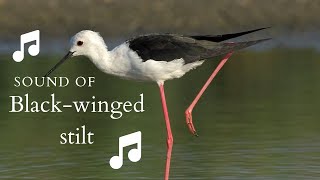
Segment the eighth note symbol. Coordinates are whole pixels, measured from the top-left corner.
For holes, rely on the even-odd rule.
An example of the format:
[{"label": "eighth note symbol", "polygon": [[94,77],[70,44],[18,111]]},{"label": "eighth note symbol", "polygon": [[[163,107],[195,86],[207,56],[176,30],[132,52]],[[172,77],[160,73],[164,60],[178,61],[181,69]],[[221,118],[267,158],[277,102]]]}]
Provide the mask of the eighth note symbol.
[{"label": "eighth note symbol", "polygon": [[27,43],[34,41],[36,41],[36,43],[28,48],[28,51],[31,56],[35,56],[39,54],[40,50],[40,31],[38,30],[34,30],[36,31],[29,32],[21,35],[20,38],[20,52],[19,50],[14,52],[12,56],[15,62],[21,62],[24,58],[24,45]]},{"label": "eighth note symbol", "polygon": [[131,149],[128,153],[128,157],[131,162],[138,162],[141,158],[141,132],[139,131],[135,132],[124,136],[121,136],[119,139],[119,154],[118,156],[114,156],[110,159],[109,163],[112,168],[114,169],[118,169],[122,167],[123,163],[123,148],[130,145],[137,144],[137,148],[135,149]]}]

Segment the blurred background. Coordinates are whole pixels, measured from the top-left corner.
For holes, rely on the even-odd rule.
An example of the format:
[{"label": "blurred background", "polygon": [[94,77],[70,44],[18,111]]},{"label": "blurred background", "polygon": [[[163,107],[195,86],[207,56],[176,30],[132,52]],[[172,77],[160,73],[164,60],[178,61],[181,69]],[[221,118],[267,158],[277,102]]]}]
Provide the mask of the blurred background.
[{"label": "blurred background", "polygon": [[[67,52],[70,37],[82,29],[89,29],[100,32],[110,49],[131,37],[147,33],[212,34],[223,34],[271,26],[272,28],[237,39],[244,40],[273,37],[271,41],[240,51],[234,54],[206,92],[195,109],[193,115],[195,125],[200,137],[193,137],[189,132],[185,123],[184,112],[219,61],[220,57],[208,60],[205,64],[178,80],[173,80],[166,83],[167,100],[174,138],[174,143],[170,179],[319,179],[320,163],[320,132],[319,111],[320,101],[319,32],[320,28],[319,17],[320,1],[304,0],[260,1],[246,0],[230,1],[192,0],[158,1],[104,0],[98,1],[80,0],[76,1],[64,0],[43,1],[39,0],[0,0],[0,144],[0,179],[163,179],[166,151],[166,134],[158,89],[155,83],[142,83],[123,80],[104,74],[85,58],[74,58],[65,64],[55,72],[54,76],[67,76],[71,82],[78,76],[96,76],[96,82],[92,88],[78,88],[72,83],[66,88],[13,87],[15,76],[42,76]],[[93,95],[100,100],[137,101],[139,94],[144,93],[146,111],[142,113],[128,113],[118,120],[112,120],[107,113],[77,113],[72,109],[67,109],[62,113],[9,113],[11,106],[9,95],[23,95],[27,93],[32,100],[43,101],[50,98],[50,93],[55,93],[58,100],[69,103],[75,100],[90,100]],[[119,170],[113,170],[108,163],[110,158],[118,152],[118,137],[138,130],[142,131],[142,160],[134,164],[125,157],[123,167]],[[19,49],[20,35],[37,29],[41,31],[41,54],[33,58],[26,54],[24,61],[17,63],[12,60],[12,53]],[[72,131],[85,124],[87,129],[95,133],[93,145],[59,145],[61,133]],[[125,149],[126,154],[130,147]]]}]

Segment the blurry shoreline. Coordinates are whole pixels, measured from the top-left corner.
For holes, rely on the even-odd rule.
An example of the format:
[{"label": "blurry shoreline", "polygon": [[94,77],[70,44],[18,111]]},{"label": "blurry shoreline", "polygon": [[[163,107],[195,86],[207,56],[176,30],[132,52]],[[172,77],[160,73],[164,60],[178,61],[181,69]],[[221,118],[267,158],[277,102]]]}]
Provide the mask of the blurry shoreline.
[{"label": "blurry shoreline", "polygon": [[302,0],[263,1],[249,0],[234,1],[230,0],[223,1],[201,0],[203,1],[181,0],[176,0],[172,1],[168,0],[157,1],[140,0],[136,1],[126,0],[106,0],[96,1],[80,0],[76,1],[68,0],[55,0],[51,1],[31,0],[22,1],[16,0],[0,0],[0,39],[10,40],[14,39],[24,32],[28,32],[35,29],[40,29],[45,37],[60,38],[68,38],[80,30],[87,29],[91,29],[100,32],[105,38],[116,37],[128,37],[140,34],[158,32],[164,32],[184,34],[215,34],[228,33],[262,27],[273,26],[266,33],[273,36],[285,33],[287,36],[293,33],[310,32],[317,32],[320,28],[319,15],[320,1]]}]

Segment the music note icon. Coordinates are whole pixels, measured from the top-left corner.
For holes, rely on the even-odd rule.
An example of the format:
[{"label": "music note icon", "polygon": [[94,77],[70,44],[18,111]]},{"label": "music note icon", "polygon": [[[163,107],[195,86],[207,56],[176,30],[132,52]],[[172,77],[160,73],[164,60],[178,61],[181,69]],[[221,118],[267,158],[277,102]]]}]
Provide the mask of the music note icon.
[{"label": "music note icon", "polygon": [[109,163],[112,168],[114,169],[118,169],[122,167],[123,163],[123,148],[130,145],[137,144],[137,148],[135,149],[131,149],[128,153],[128,157],[131,162],[138,162],[141,158],[141,132],[139,131],[123,136],[119,137],[119,154],[118,156],[114,156],[110,159]]},{"label": "music note icon", "polygon": [[35,41],[35,44],[31,45],[28,49],[28,51],[31,56],[35,56],[39,54],[40,50],[40,31],[38,30],[34,30],[36,31],[29,32],[21,35],[20,38],[20,52],[19,50],[14,52],[12,56],[15,62],[21,62],[24,58],[24,46],[25,44],[30,42]]}]

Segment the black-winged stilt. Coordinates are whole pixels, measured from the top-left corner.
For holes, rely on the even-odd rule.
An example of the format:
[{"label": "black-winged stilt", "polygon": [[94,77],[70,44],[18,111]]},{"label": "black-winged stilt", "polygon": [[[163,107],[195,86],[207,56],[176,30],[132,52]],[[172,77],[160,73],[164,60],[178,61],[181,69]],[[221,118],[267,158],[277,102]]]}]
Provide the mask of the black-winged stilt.
[{"label": "black-winged stilt", "polygon": [[108,50],[103,38],[96,32],[85,30],[78,33],[73,37],[70,42],[71,47],[69,52],[44,76],[47,76],[70,57],[83,55],[89,58],[95,65],[99,69],[105,73],[128,79],[143,81],[153,81],[157,83],[160,89],[162,105],[167,132],[167,155],[164,179],[169,180],[170,161],[173,143],[173,138],[171,130],[164,89],[164,81],[181,77],[189,71],[201,65],[206,59],[222,55],[226,55],[221,61],[193,101],[190,106],[186,109],[185,113],[187,125],[192,134],[197,135],[192,120],[192,111],[198,101],[208,86],[232,54],[233,52],[264,41],[269,39],[261,39],[252,41],[238,42],[223,42],[223,41],[267,28],[260,28],[253,30],[231,34],[195,36],[191,36],[172,34],[153,34],[140,36],[129,40],[118,46],[112,50]]}]

